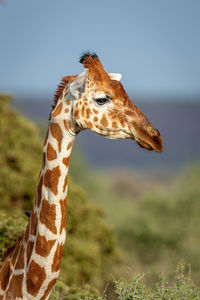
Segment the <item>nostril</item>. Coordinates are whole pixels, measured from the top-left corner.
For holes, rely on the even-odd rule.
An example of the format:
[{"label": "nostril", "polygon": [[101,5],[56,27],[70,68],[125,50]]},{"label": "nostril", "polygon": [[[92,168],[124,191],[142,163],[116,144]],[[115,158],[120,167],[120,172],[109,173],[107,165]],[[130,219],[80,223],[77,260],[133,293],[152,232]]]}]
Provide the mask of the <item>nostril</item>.
[{"label": "nostril", "polygon": [[157,128],[151,127],[150,126],[149,130],[152,135],[157,136],[157,135],[160,136],[160,133]]}]

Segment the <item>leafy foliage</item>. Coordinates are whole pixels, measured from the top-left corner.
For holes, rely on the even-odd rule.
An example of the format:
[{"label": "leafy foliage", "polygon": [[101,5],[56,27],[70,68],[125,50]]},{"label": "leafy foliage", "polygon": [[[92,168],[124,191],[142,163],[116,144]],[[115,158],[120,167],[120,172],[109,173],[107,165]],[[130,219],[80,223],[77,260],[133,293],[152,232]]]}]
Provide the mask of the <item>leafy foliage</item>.
[{"label": "leafy foliage", "polygon": [[16,240],[20,232],[24,231],[24,230],[26,222],[25,217],[24,219],[21,215],[19,218],[19,214],[15,213],[16,214],[12,213],[8,214],[8,212],[0,211],[0,260],[2,256],[4,251],[10,246],[15,243]]},{"label": "leafy foliage", "polygon": [[29,209],[32,205],[35,193],[35,191],[41,157],[41,149],[42,141],[39,133],[39,129],[35,126],[33,122],[27,120],[19,114],[10,109],[9,104],[12,98],[10,95],[0,95],[0,149],[1,153],[0,158],[0,189],[1,207],[6,208],[16,206],[21,206],[25,209]]},{"label": "leafy foliage", "polygon": [[182,261],[177,268],[174,284],[170,285],[167,281],[166,276],[162,275],[159,281],[155,284],[155,288],[153,292],[149,292],[147,288],[143,282],[144,275],[135,275],[127,281],[115,281],[116,286],[115,291],[118,300],[131,300],[135,299],[148,300],[187,300],[195,300],[199,299],[200,295],[200,288],[194,285],[193,280],[192,282],[190,271]]}]

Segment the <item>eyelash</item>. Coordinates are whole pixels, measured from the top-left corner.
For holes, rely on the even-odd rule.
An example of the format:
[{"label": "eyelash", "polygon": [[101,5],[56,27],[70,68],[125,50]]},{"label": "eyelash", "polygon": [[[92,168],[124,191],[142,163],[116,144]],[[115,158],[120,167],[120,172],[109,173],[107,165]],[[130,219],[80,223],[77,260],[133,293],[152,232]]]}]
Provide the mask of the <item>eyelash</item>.
[{"label": "eyelash", "polygon": [[109,102],[109,99],[105,98],[99,98],[95,99],[95,100],[98,105],[103,105]]}]

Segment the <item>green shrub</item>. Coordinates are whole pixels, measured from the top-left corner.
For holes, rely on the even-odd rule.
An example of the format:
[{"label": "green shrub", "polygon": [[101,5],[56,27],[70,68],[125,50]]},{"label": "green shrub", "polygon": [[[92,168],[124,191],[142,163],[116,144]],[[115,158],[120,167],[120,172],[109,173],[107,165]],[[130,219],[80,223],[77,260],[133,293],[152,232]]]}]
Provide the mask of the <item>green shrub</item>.
[{"label": "green shrub", "polygon": [[0,261],[1,259],[4,251],[10,246],[15,243],[16,240],[19,234],[24,230],[26,223],[27,223],[25,219],[22,215],[22,213],[20,217],[20,213],[10,213],[2,211],[0,211]]},{"label": "green shrub", "polygon": [[10,109],[9,104],[12,98],[11,96],[7,95],[0,95],[0,154],[0,197],[1,201],[0,206],[6,208],[15,206],[17,207],[21,206],[25,209],[30,209],[34,199],[37,179],[39,172],[39,168],[41,160],[42,141],[39,132],[39,130],[34,123],[26,119],[19,114]]},{"label": "green shrub", "polygon": [[191,278],[190,270],[182,261],[177,268],[175,279],[174,279],[172,284],[170,286],[166,278],[164,275],[160,276],[160,280],[156,284],[153,292],[149,291],[143,282],[144,275],[135,275],[127,281],[115,281],[115,292],[118,300],[131,300],[135,299],[148,300],[195,300],[199,299],[200,295],[200,287],[195,286]]}]

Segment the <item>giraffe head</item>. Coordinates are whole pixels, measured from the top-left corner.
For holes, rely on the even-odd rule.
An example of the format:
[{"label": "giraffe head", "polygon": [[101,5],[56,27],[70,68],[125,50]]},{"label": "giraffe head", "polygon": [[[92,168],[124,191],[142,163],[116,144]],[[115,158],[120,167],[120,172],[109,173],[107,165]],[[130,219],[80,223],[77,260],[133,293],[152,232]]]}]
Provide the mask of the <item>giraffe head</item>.
[{"label": "giraffe head", "polygon": [[147,117],[143,114],[141,110],[132,103],[120,82],[121,76],[122,75],[113,73],[109,74],[105,71],[97,55],[95,54],[85,53],[80,59],[80,63],[82,63],[85,69],[83,73],[78,76],[72,78],[72,82],[68,85],[67,97],[72,103],[72,122],[77,131],[88,129],[112,139],[120,138],[133,139],[142,147],[148,150],[154,150],[160,153],[163,149],[162,139],[158,130],[152,126]]}]

